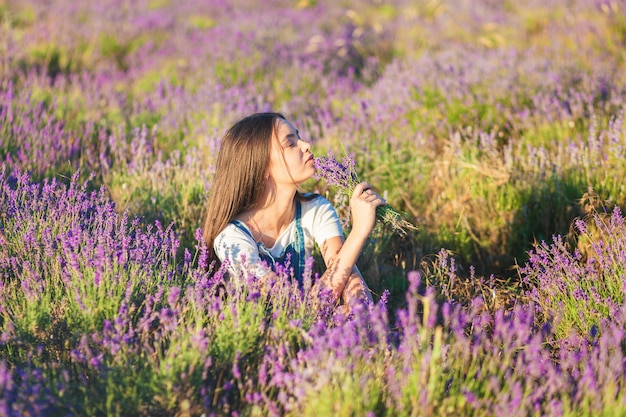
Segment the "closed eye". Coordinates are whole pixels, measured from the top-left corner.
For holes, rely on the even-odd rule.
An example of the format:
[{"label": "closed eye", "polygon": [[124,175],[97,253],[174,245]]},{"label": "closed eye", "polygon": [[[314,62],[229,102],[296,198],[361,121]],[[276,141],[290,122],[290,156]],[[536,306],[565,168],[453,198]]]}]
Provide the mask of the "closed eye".
[{"label": "closed eye", "polygon": [[291,147],[295,147],[299,138],[295,137],[295,135],[291,134],[287,136],[285,141],[286,147],[290,148]]}]

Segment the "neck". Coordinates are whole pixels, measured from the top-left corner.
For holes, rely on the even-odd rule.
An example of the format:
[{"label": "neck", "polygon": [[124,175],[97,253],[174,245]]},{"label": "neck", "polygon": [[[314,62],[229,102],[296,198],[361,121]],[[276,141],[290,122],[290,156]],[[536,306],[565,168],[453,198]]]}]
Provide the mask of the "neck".
[{"label": "neck", "polygon": [[263,240],[263,243],[273,247],[273,242],[293,220],[295,213],[295,190],[287,190],[283,189],[282,192],[275,191],[271,193],[265,193],[258,207],[242,215],[242,219],[251,227],[256,234],[257,240]]}]

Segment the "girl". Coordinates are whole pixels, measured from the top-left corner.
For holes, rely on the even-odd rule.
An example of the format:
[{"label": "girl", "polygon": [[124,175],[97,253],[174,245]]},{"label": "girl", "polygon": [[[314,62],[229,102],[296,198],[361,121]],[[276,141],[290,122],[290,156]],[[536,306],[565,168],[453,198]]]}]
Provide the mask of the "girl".
[{"label": "girl", "polygon": [[330,203],[320,195],[300,193],[300,185],[316,173],[310,144],[302,139],[298,130],[280,113],[257,113],[244,118],[233,125],[227,132],[221,143],[214,182],[209,199],[204,233],[212,258],[227,263],[229,273],[234,276],[251,273],[259,277],[275,273],[274,266],[287,262],[297,280],[301,280],[306,258],[310,257],[315,243],[319,246],[327,269],[320,279],[321,284],[330,288],[335,299],[349,305],[356,301],[371,301],[371,295],[356,265],[357,258],[374,226],[376,207],[387,203],[365,183],[358,184],[350,200],[353,225],[348,238],[344,240],[337,213]]}]

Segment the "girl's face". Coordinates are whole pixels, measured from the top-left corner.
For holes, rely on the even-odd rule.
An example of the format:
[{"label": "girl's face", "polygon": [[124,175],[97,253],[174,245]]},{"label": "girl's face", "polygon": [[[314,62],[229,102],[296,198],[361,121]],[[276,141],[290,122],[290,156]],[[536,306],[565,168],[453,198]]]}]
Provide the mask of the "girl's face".
[{"label": "girl's face", "polygon": [[285,184],[298,185],[310,178],[315,172],[313,157],[310,144],[300,138],[299,132],[289,121],[283,120],[279,120],[276,130],[276,133],[272,141],[271,154],[269,168],[269,173],[277,185]]}]

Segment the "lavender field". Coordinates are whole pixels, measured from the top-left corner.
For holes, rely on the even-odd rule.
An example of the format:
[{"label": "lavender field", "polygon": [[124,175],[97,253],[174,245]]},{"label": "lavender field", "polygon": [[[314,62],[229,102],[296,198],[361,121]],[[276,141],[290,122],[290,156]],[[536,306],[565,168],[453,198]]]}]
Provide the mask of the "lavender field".
[{"label": "lavender field", "polygon": [[[482,0],[175,0],[0,0],[0,416],[626,416],[626,147],[626,0],[529,0],[525,2]],[[223,133],[235,121],[251,112],[280,111],[296,125],[317,156],[344,151],[355,159],[358,175],[369,182],[418,229],[403,237],[378,226],[358,263],[374,295],[374,305],[353,310],[348,317],[336,313],[329,297],[310,291],[321,266],[311,258],[304,275],[304,292],[283,273],[275,282],[224,278],[209,262],[201,228],[204,205],[211,192],[213,166]],[[346,199],[325,181],[312,179],[305,187],[334,201],[347,235],[351,230]]]}]

